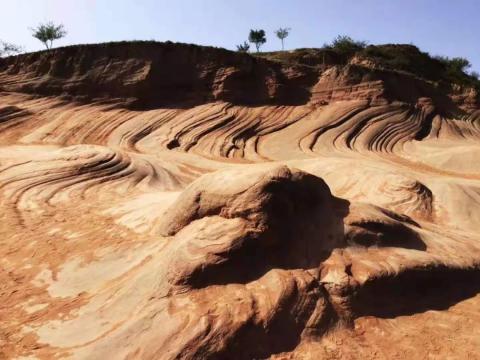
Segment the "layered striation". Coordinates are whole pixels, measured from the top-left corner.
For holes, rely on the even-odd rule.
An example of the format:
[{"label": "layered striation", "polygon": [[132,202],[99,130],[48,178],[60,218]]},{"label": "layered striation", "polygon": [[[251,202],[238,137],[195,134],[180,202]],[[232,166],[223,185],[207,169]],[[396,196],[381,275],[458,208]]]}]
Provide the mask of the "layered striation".
[{"label": "layered striation", "polygon": [[314,66],[280,63],[219,49],[168,43],[120,43],[70,47],[0,59],[0,201],[2,205],[0,255],[0,358],[155,359],[345,359],[370,358],[379,359],[429,357],[476,358],[478,351],[480,271],[480,145],[480,110],[474,89],[444,88],[410,74],[368,67],[361,63]]}]

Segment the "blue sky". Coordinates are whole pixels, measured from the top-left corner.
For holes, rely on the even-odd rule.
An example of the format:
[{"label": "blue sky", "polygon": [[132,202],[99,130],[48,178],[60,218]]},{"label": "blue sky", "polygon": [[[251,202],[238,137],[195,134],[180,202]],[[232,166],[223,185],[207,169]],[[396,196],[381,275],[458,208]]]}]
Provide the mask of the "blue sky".
[{"label": "blue sky", "polygon": [[272,32],[279,27],[292,27],[291,35],[286,40],[286,48],[291,49],[299,47],[319,47],[339,34],[346,34],[358,40],[366,40],[370,43],[412,43],[434,55],[459,56],[468,58],[473,64],[472,70],[480,71],[480,30],[478,19],[480,12],[480,0],[167,0],[0,0],[0,39],[21,45],[28,51],[41,49],[43,45],[31,36],[29,29],[41,22],[51,20],[64,24],[69,33],[65,39],[58,41],[56,45],[138,39],[163,41],[168,40],[231,48],[247,39],[249,28],[263,28],[267,33],[267,43],[262,50],[276,50],[280,48],[280,42]]}]

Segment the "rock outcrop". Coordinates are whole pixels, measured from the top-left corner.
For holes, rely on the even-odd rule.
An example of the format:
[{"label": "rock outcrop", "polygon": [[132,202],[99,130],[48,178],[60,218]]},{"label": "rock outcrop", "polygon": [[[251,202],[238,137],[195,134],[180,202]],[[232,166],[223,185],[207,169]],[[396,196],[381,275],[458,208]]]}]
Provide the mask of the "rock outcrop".
[{"label": "rock outcrop", "polygon": [[385,69],[359,59],[342,64],[331,54],[323,62],[308,52],[303,64],[278,62],[219,49],[180,44],[140,42],[77,46],[0,59],[0,203],[2,207],[0,255],[0,358],[167,359],[425,358],[432,354],[439,358],[475,358],[478,349],[480,250],[480,165],[480,111],[475,90],[439,86],[412,74]]}]

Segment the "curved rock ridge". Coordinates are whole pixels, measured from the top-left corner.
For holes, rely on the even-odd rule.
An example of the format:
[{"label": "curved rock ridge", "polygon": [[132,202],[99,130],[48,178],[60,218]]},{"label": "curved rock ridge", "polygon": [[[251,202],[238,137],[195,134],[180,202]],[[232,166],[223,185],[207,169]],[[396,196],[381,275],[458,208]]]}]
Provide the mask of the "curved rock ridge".
[{"label": "curved rock ridge", "polygon": [[0,358],[145,359],[346,359],[477,358],[479,343],[480,265],[480,111],[475,92],[453,87],[449,90],[414,76],[351,63],[310,66],[281,63],[219,49],[180,44],[145,42],[77,46],[0,59],[0,300]]}]

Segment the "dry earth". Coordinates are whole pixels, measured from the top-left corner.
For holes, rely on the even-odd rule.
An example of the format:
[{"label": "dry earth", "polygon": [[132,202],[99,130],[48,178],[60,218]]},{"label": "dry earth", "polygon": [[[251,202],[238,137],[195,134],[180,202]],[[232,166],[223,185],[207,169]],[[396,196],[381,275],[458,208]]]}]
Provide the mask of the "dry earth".
[{"label": "dry earth", "polygon": [[218,49],[174,44],[121,44],[70,47],[0,60],[0,358],[41,359],[63,358],[84,359],[480,359],[480,109],[474,91],[448,92],[409,75],[351,65],[319,69],[275,63]]}]

